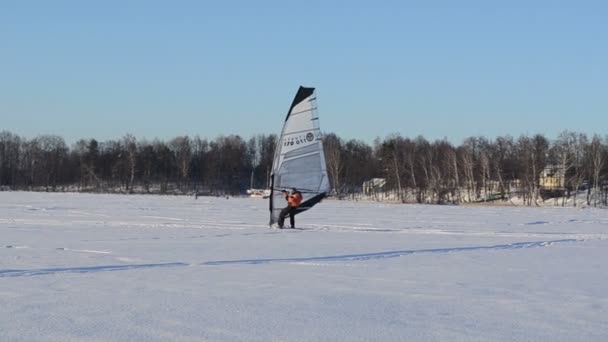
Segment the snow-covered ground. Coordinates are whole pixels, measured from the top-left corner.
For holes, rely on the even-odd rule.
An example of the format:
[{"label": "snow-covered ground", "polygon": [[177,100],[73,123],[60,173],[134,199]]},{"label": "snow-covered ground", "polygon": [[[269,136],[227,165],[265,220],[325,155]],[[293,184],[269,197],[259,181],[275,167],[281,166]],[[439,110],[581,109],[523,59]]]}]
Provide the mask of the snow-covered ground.
[{"label": "snow-covered ground", "polygon": [[177,197],[0,192],[0,341],[74,340],[165,341],[494,341],[607,341],[608,333],[608,211],[595,209],[400,205],[327,200],[297,219],[298,230],[268,230],[267,200]]}]

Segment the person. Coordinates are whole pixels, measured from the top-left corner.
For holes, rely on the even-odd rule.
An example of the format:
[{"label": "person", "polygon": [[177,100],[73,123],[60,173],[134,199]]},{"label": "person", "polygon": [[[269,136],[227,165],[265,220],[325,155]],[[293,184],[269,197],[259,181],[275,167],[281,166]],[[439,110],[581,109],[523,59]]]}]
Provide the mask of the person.
[{"label": "person", "polygon": [[290,222],[291,228],[295,228],[295,216],[297,209],[300,205],[302,200],[302,194],[295,188],[293,188],[290,193],[283,189],[283,193],[285,196],[286,201],[287,199],[288,205],[280,213],[278,223],[279,228],[284,228],[284,223],[285,218],[288,214],[290,217]]}]

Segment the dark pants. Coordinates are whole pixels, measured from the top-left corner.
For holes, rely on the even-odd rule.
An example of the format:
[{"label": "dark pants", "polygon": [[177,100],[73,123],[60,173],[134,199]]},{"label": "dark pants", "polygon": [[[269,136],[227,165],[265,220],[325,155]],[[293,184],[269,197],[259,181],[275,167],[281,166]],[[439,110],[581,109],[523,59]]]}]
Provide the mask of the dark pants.
[{"label": "dark pants", "polygon": [[291,228],[295,228],[295,219],[296,207],[287,206],[287,207],[283,209],[280,213],[279,217],[278,222],[279,227],[283,228],[284,224],[285,218],[288,214],[290,217],[290,222]]}]

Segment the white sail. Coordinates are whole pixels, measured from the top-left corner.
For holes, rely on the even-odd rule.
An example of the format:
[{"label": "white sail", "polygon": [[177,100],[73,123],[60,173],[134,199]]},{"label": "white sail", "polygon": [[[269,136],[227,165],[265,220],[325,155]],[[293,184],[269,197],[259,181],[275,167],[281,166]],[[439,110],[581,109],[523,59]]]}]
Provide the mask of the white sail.
[{"label": "white sail", "polygon": [[277,222],[280,211],[287,205],[282,190],[298,189],[303,195],[302,203],[298,209],[298,213],[309,209],[325,197],[330,187],[327,175],[325,158],[320,131],[317,111],[315,89],[313,88],[300,87],[288,112],[275,152],[271,177],[270,214],[270,224]]}]

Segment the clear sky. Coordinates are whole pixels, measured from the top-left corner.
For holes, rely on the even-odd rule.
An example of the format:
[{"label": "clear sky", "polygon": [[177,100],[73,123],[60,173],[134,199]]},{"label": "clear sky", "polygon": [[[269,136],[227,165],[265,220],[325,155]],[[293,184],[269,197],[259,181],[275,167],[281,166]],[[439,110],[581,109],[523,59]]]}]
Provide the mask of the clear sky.
[{"label": "clear sky", "polygon": [[0,0],[0,128],[30,138],[40,134],[57,134],[72,142],[79,138],[116,139],[129,132],[140,138],[169,138],[185,134],[213,138],[221,134],[239,134],[247,138],[258,133],[279,133],[287,110],[299,85],[317,87],[321,130],[371,142],[375,137],[397,132],[410,137],[422,135],[430,139],[446,137],[455,144],[472,135],[489,136],[543,133],[551,138],[564,129],[604,135],[608,133],[608,1],[511,0],[507,1],[356,1],[262,1],[150,1],[59,1]]}]

